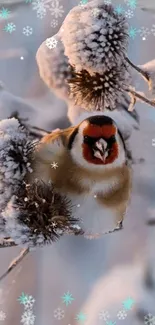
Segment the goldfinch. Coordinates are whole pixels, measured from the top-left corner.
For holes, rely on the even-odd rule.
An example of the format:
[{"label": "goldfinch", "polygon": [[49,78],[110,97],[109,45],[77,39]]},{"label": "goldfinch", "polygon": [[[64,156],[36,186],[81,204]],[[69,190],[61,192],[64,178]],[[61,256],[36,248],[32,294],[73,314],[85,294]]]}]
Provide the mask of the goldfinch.
[{"label": "goldfinch", "polygon": [[36,150],[34,158],[33,175],[34,178],[41,179],[46,183],[51,181],[59,192],[68,196],[71,200],[73,207],[73,215],[81,220],[82,226],[86,236],[90,236],[94,234],[106,233],[113,230],[118,224],[122,224],[130,196],[131,184],[131,171],[126,159],[126,150],[123,138],[113,119],[110,117],[102,115],[97,115],[88,117],[77,125],[69,128],[52,133],[42,138]]}]

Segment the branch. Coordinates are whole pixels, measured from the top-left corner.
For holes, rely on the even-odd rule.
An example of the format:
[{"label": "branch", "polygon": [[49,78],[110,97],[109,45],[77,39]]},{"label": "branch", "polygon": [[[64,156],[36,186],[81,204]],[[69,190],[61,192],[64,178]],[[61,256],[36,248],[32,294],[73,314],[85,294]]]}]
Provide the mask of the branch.
[{"label": "branch", "polygon": [[150,105],[151,106],[155,107],[155,100],[151,100],[146,97],[143,96],[139,93],[138,93],[135,91],[129,88],[124,90],[127,92],[136,98],[137,98],[142,101]]},{"label": "branch", "polygon": [[149,82],[150,81],[150,77],[149,73],[148,73],[132,63],[129,59],[130,58],[126,57],[126,60],[131,67],[133,68],[140,74]]},{"label": "branch", "polygon": [[17,258],[14,259],[9,266],[7,270],[4,274],[3,273],[1,277],[0,275],[0,281],[1,281],[15,268],[23,259],[29,252],[29,248],[24,248],[17,257]]}]

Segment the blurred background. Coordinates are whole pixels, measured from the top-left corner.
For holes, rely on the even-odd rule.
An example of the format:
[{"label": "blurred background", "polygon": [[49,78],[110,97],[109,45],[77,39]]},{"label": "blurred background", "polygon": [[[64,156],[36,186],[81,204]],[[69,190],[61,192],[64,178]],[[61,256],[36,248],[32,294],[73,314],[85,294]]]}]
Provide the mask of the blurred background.
[{"label": "blurred background", "polygon": [[[16,325],[20,323],[23,307],[17,300],[22,292],[32,295],[35,299],[34,312],[36,316],[35,325],[49,325],[54,324],[71,325],[79,323],[95,325],[106,324],[104,317],[99,318],[98,314],[103,310],[108,312],[111,317],[106,319],[113,325],[119,322],[126,325],[145,324],[141,317],[136,317],[136,311],[146,298],[146,294],[143,290],[143,280],[147,263],[148,249],[150,250],[149,235],[146,222],[150,215],[155,215],[155,148],[152,144],[152,140],[155,136],[155,117],[154,108],[138,103],[136,107],[140,116],[140,132],[134,130],[131,140],[131,146],[135,157],[145,157],[145,163],[141,165],[135,165],[133,169],[134,180],[132,197],[124,225],[124,230],[119,233],[109,235],[97,240],[90,240],[80,237],[65,236],[56,243],[48,247],[31,252],[24,260],[0,285],[0,310],[6,314],[6,318],[0,322],[5,325]],[[69,126],[66,104],[55,96],[44,84],[40,79],[35,57],[38,48],[45,39],[57,33],[65,17],[71,8],[79,4],[80,0],[52,0],[53,8],[62,6],[59,14],[55,15],[53,10],[38,10],[38,3],[44,3],[44,0],[0,0],[0,80],[4,83],[4,87],[0,88],[0,118],[6,118],[17,109],[21,117],[28,117],[30,124],[50,130],[57,128],[63,128]],[[132,0],[135,4],[134,13],[130,20],[130,24],[136,31],[140,30],[134,38],[130,38],[129,57],[135,64],[142,64],[155,58],[155,5],[154,0]],[[20,252],[19,248],[0,249],[0,275],[4,272],[10,262]],[[130,296],[135,302],[132,310],[128,310],[126,318],[119,321],[117,314],[123,309],[122,304]],[[155,313],[155,290],[147,295],[147,308],[146,313]],[[66,307],[61,297],[69,291],[75,299]],[[127,6],[128,0],[112,1],[115,6]],[[138,89],[144,88],[143,82],[137,78],[136,84]],[[154,249],[152,241],[151,245],[152,253]],[[80,312],[86,317],[78,316]],[[33,323],[23,323],[27,325],[33,325]],[[76,316],[80,320],[75,320]],[[155,323],[145,323],[151,325]]]}]

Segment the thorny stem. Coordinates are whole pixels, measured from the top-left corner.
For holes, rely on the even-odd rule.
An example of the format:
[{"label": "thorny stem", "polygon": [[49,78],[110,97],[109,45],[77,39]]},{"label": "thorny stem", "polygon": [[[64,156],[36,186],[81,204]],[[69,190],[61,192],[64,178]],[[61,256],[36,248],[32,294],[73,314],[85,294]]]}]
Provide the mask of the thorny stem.
[{"label": "thorny stem", "polygon": [[136,97],[142,101],[145,102],[151,106],[155,107],[155,100],[151,100],[146,97],[145,97],[133,90],[129,88],[125,90],[125,91],[129,93],[135,97]]},{"label": "thorny stem", "polygon": [[24,248],[17,257],[17,258],[14,259],[11,263],[8,268],[2,276],[0,276],[0,281],[1,281],[15,268],[23,259],[29,252],[29,248]]},{"label": "thorny stem", "polygon": [[149,73],[148,73],[137,66],[132,63],[129,59],[130,58],[126,57],[126,61],[130,64],[129,65],[133,66],[131,67],[133,68],[139,73],[140,73],[149,83],[150,79]]}]

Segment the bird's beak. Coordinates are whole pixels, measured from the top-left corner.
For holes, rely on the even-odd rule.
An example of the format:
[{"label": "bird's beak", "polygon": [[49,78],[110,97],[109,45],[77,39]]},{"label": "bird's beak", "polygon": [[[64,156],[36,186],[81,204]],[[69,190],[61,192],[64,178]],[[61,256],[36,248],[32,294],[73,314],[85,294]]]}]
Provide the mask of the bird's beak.
[{"label": "bird's beak", "polygon": [[106,147],[107,149],[107,143],[102,139],[101,139],[95,142],[95,144],[94,149],[93,147],[94,152],[94,156],[100,159],[101,159],[104,163],[107,156]]}]

